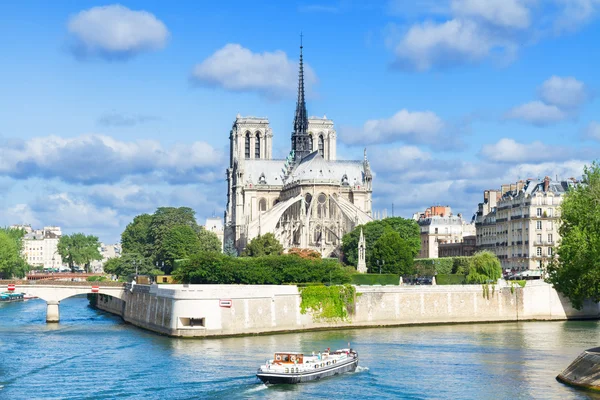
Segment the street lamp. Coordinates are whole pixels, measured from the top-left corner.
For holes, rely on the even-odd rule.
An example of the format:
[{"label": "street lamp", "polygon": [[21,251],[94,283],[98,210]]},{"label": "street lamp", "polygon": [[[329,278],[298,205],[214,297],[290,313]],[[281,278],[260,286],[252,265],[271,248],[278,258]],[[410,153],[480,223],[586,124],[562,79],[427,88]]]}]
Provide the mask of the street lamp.
[{"label": "street lamp", "polygon": [[380,265],[380,260],[376,260],[376,262],[379,267],[379,274],[381,274],[382,266],[383,265],[385,265],[385,260],[381,260],[381,264]]}]

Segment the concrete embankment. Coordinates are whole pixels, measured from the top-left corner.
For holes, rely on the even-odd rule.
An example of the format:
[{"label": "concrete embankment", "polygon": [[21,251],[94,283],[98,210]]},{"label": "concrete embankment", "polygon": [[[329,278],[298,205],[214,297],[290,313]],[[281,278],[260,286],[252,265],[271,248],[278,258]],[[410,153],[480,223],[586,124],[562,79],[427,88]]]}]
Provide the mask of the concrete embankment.
[{"label": "concrete embankment", "polygon": [[557,376],[557,380],[567,384],[582,388],[600,391],[600,347],[584,351],[570,366]]},{"label": "concrete embankment", "polygon": [[523,288],[498,285],[488,287],[486,291],[481,285],[433,286],[360,286],[356,288],[357,295],[347,321],[324,321],[314,317],[310,312],[303,314],[300,307],[301,299],[297,286],[285,285],[138,285],[121,300],[105,295],[99,296],[97,307],[123,317],[126,322],[158,333],[180,337],[201,337],[258,334],[308,330],[407,325],[535,320],[600,319],[600,304],[587,302],[582,310],[576,310],[549,285],[540,281],[531,281]]}]

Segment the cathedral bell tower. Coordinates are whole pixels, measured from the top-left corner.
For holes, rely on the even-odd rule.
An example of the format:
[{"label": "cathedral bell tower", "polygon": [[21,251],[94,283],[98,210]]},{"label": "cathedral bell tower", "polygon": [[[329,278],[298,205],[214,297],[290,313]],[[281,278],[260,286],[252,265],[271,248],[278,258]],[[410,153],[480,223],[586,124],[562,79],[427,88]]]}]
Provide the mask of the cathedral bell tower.
[{"label": "cathedral bell tower", "polygon": [[302,35],[301,36],[301,40],[299,66],[299,72],[298,95],[294,120],[294,129],[292,135],[292,149],[294,153],[294,161],[298,162],[300,161],[311,152],[309,143],[308,126],[308,120],[305,101],[304,80],[303,72]]}]

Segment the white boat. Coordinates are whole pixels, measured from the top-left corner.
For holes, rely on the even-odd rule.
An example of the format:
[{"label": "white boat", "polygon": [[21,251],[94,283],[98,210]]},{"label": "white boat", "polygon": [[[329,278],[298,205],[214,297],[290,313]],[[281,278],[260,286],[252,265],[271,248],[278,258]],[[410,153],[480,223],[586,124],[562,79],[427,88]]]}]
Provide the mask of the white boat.
[{"label": "white boat", "polygon": [[259,368],[256,375],[262,382],[271,384],[280,383],[300,383],[319,379],[344,373],[353,371],[357,368],[358,362],[358,353],[350,348],[346,348],[330,352],[329,349],[325,352],[309,355],[304,355],[303,353],[287,352],[281,352],[275,353],[273,360],[269,360]]},{"label": "white boat", "polygon": [[26,300],[38,298],[37,296],[27,293],[23,293],[23,298]]}]

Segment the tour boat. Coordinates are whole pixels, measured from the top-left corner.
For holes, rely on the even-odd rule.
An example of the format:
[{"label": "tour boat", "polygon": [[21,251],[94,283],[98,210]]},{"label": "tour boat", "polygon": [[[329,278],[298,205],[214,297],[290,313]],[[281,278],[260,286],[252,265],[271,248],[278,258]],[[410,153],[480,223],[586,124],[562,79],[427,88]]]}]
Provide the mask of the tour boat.
[{"label": "tour boat", "polygon": [[357,352],[350,348],[346,348],[330,352],[329,349],[321,353],[309,355],[305,355],[301,353],[289,352],[281,352],[275,353],[273,360],[269,360],[259,368],[256,375],[262,382],[271,384],[280,383],[288,383],[292,384],[306,382],[353,371],[357,368],[358,362],[358,356]]},{"label": "tour boat", "polygon": [[0,292],[0,301],[5,302],[23,301],[24,297],[22,293],[21,293],[2,292],[1,294]]}]

